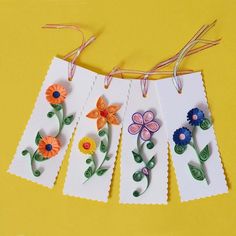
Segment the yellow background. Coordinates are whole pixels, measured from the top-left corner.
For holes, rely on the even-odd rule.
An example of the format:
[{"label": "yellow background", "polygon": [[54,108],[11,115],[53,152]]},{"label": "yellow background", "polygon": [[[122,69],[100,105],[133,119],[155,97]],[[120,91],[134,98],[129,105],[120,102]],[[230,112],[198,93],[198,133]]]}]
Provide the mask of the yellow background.
[{"label": "yellow background", "polygon": [[[1,110],[0,125],[0,236],[25,236],[78,235],[95,236],[117,235],[132,236],[225,235],[236,235],[236,192],[234,183],[236,183],[235,119],[236,113],[235,97],[236,81],[236,62],[235,58],[236,46],[236,0],[207,0],[203,1],[189,0],[168,1],[162,0],[131,1],[127,0],[50,0],[46,1],[24,0],[0,0],[0,106]],[[109,202],[106,204],[63,196],[62,192],[68,161],[68,151],[64,161],[55,186],[52,190],[46,188],[8,174],[6,172],[30,115],[37,95],[51,60],[56,55],[63,55],[78,46],[81,38],[78,33],[67,30],[46,30],[39,28],[46,23],[77,23],[84,27],[87,37],[94,33],[98,38],[80,57],[79,64],[93,70],[106,73],[114,66],[120,63],[126,68],[148,70],[156,63],[176,53],[203,24],[211,22],[218,18],[217,26],[208,34],[209,38],[224,37],[220,45],[185,60],[182,68],[198,70],[203,70],[209,103],[213,114],[216,133],[230,189],[229,194],[184,203],[180,203],[176,180],[173,170],[172,162],[170,163],[169,204],[165,206],[152,205],[148,206],[122,205],[118,203],[119,188],[120,156],[116,166]]]}]

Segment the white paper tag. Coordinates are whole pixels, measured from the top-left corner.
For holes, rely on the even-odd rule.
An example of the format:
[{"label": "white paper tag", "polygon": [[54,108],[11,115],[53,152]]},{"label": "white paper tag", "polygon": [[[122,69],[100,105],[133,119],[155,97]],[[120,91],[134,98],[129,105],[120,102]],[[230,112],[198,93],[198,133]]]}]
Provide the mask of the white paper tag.
[{"label": "white paper tag", "polygon": [[[181,94],[179,94],[173,84],[172,78],[160,80],[156,82],[157,87],[165,122],[167,127],[169,140],[173,161],[178,182],[181,199],[181,201],[186,201],[210,196],[228,192],[228,189],[219,153],[213,126],[206,130],[202,130],[200,126],[196,126],[194,133],[193,130],[194,126],[189,124],[187,120],[187,115],[190,110],[194,108],[197,108],[204,112],[206,118],[210,120],[210,113],[208,107],[207,100],[201,75],[201,73],[192,73],[194,74],[185,75],[180,77],[183,83],[183,90]],[[204,162],[202,166],[199,158],[194,149],[188,143],[187,148],[183,154],[177,154],[174,149],[176,144],[173,140],[173,135],[175,131],[182,127],[186,127],[192,133],[195,140],[192,138],[190,143],[195,143],[199,154],[207,144],[208,145],[210,154],[208,159]],[[191,173],[189,165],[195,166],[199,169],[203,169],[206,178],[202,179],[202,174],[198,175],[199,171],[197,173],[193,170],[198,179],[194,178]],[[179,140],[187,140],[188,132],[184,135],[176,136]],[[195,123],[200,117],[200,115],[194,115],[191,117]]]},{"label": "white paper tag", "polygon": [[[101,75],[96,81],[94,88],[89,98],[78,125],[73,142],[64,189],[64,194],[88,199],[106,202],[108,199],[109,192],[115,160],[117,153],[123,118],[127,102],[130,85],[130,80],[117,79],[113,79],[108,89],[104,89],[104,76]],[[89,112],[96,108],[96,104],[100,96],[104,98],[108,106],[115,104],[119,104],[121,105],[120,109],[116,112],[121,122],[119,125],[109,125],[110,129],[109,134],[110,144],[108,151],[109,160],[105,160],[102,167],[107,171],[99,176],[95,171],[92,177],[88,179],[85,175],[85,171],[90,167],[91,172],[98,168],[104,159],[105,155],[104,153],[100,151],[100,143],[103,138],[98,136],[97,119],[91,119],[86,116]],[[80,141],[85,137],[92,138],[96,144],[95,154],[93,156],[95,161],[96,167],[92,164],[94,162],[86,163],[86,160],[90,158],[91,155],[85,154],[78,148]],[[107,117],[106,111],[100,111],[99,116]],[[88,150],[91,147],[89,143]],[[106,140],[105,143],[107,145]]]},{"label": "white paper tag", "polygon": [[[72,81],[68,81],[68,62],[65,61],[58,58],[54,58],[48,71],[46,78],[43,83],[33,111],[29,121],[17,148],[17,150],[13,160],[9,168],[8,172],[45,186],[52,188],[56,178],[64,156],[66,151],[76,124],[91,91],[97,74],[83,68],[79,67],[76,68],[76,72]],[[74,119],[70,125],[64,125],[64,126],[58,138],[61,145],[61,149],[57,155],[45,161],[39,162],[35,162],[34,168],[41,171],[41,175],[37,177],[33,175],[31,168],[31,160],[28,154],[24,156],[22,154],[22,150],[29,149],[32,153],[38,148],[35,142],[35,138],[38,131],[44,136],[55,136],[59,127],[56,115],[51,118],[47,117],[48,112],[52,111],[52,107],[46,98],[45,92],[49,86],[54,84],[60,84],[67,90],[67,96],[64,102],[65,110],[65,115],[73,115]]]},{"label": "white paper tag", "polygon": [[[168,178],[168,144],[166,130],[164,124],[164,120],[162,116],[156,89],[156,85],[154,81],[149,81],[149,87],[147,97],[143,97],[140,85],[140,81],[132,80],[128,104],[124,119],[122,135],[121,169],[120,194],[120,203],[137,204],[167,204]],[[150,127],[154,125],[154,131],[150,140],[154,142],[154,146],[151,150],[146,147],[152,143],[142,140],[141,135],[146,126]],[[152,158],[154,157],[155,166],[150,168],[143,169]],[[138,154],[141,154],[143,161],[137,157],[136,162],[132,151]],[[138,138],[141,142],[139,146],[143,146],[143,153],[140,147],[139,150],[137,146]],[[147,136],[145,139],[149,140],[149,131],[146,130]],[[136,190],[141,194],[137,196],[133,195]],[[149,122],[157,122],[160,127],[155,127],[156,123],[152,124]],[[134,130],[130,133],[130,129]],[[149,115],[150,119],[146,117]],[[143,123],[140,126],[139,123]],[[149,180],[149,186],[147,187]]]}]

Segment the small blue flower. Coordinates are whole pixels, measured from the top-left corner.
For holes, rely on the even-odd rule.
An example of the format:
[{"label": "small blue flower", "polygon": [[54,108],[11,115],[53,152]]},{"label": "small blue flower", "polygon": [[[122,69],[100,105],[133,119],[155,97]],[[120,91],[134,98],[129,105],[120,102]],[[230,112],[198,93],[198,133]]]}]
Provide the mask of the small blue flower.
[{"label": "small blue flower", "polygon": [[192,126],[199,126],[203,121],[205,117],[203,111],[201,111],[201,110],[197,108],[194,108],[190,110],[187,115],[187,119]]},{"label": "small blue flower", "polygon": [[180,145],[184,146],[190,143],[192,136],[191,131],[188,129],[184,127],[177,129],[174,133],[173,135],[173,139],[176,144],[176,145]]}]

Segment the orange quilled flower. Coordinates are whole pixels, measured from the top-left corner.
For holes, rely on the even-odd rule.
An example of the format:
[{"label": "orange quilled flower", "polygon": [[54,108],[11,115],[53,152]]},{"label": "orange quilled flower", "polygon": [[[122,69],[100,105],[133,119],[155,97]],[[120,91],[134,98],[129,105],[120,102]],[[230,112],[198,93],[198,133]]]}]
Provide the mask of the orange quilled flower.
[{"label": "orange quilled flower", "polygon": [[50,158],[54,156],[59,152],[60,148],[60,143],[58,139],[51,136],[47,136],[43,138],[39,141],[38,148],[38,150],[41,155],[46,158]]},{"label": "orange quilled flower", "polygon": [[89,112],[87,115],[88,118],[97,119],[97,129],[99,130],[103,128],[107,122],[110,124],[115,125],[119,125],[120,123],[120,121],[116,115],[117,111],[120,109],[121,105],[117,104],[113,104],[109,106],[108,105],[104,98],[101,95],[98,100],[96,106],[97,108]]},{"label": "orange quilled flower", "polygon": [[49,87],[48,88],[46,91],[46,98],[50,104],[61,104],[65,99],[67,95],[67,91],[66,90],[62,85],[58,84],[54,84]]}]

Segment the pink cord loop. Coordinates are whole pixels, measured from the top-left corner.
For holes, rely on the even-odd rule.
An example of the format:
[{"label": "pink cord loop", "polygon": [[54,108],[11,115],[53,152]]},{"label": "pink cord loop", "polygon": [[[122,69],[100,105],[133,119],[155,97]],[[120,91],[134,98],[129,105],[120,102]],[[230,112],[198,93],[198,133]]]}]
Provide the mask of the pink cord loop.
[{"label": "pink cord loop", "polygon": [[143,79],[142,77],[140,81],[141,89],[143,97],[147,97],[149,83],[148,82],[149,75],[147,74],[145,75],[144,75]]},{"label": "pink cord loop", "polygon": [[47,24],[42,27],[42,28],[51,29],[70,29],[75,30],[81,33],[82,37],[82,42],[80,46],[76,49],[66,55],[65,55],[63,59],[65,60],[73,56],[72,60],[69,62],[68,63],[68,80],[71,81],[72,81],[73,78],[75,73],[76,67],[75,63],[79,56],[82,51],[95,40],[95,35],[88,39],[90,40],[85,41],[85,36],[83,32],[78,25],[62,24]]},{"label": "pink cord loop", "polygon": [[[105,76],[104,81],[104,88],[107,89],[108,89],[110,85],[113,78],[113,74],[117,74],[116,73],[119,69],[119,67],[114,67],[112,71]],[[123,78],[122,74],[121,72],[121,75]]]},{"label": "pink cord loop", "polygon": [[75,63],[82,51],[88,46],[95,40],[95,38],[93,35],[89,40],[85,42],[78,48],[72,52],[68,54],[63,58],[66,59],[69,57],[73,56],[72,60],[68,63],[68,80],[71,81],[72,81],[73,78],[75,73],[76,68],[76,64]]}]

